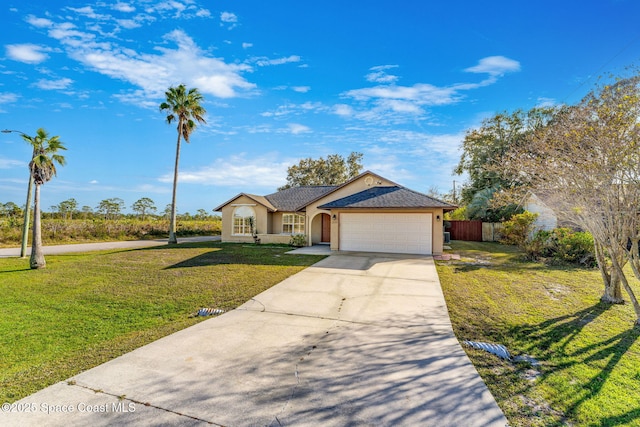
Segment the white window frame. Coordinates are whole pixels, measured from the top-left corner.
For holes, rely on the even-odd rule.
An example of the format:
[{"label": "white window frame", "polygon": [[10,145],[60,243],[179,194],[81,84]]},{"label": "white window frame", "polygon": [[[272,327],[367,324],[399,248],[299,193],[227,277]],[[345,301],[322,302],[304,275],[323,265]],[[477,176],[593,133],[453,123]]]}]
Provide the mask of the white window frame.
[{"label": "white window frame", "polygon": [[305,226],[306,220],[305,215],[294,213],[285,213],[282,217],[282,234],[292,235],[299,234],[305,234]]},{"label": "white window frame", "polygon": [[251,236],[252,232],[250,223],[248,219],[252,217],[254,218],[254,225],[255,223],[255,217],[256,219],[255,210],[250,206],[243,205],[241,206],[237,206],[234,210],[232,218],[232,236]]}]

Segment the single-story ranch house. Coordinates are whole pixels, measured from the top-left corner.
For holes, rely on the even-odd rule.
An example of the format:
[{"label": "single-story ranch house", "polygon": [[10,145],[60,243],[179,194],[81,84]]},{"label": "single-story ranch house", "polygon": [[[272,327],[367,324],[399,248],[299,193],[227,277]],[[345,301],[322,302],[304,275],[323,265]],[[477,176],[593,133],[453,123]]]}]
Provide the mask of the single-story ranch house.
[{"label": "single-story ranch house", "polygon": [[330,244],[331,250],[403,253],[414,254],[442,254],[444,239],[443,228],[443,213],[457,208],[452,205],[399,185],[370,171],[366,171],[342,185],[293,187],[265,196],[242,193],[214,209],[222,213],[222,242],[254,242],[254,232],[262,243],[289,243],[292,235],[301,234],[305,236],[307,245]]}]

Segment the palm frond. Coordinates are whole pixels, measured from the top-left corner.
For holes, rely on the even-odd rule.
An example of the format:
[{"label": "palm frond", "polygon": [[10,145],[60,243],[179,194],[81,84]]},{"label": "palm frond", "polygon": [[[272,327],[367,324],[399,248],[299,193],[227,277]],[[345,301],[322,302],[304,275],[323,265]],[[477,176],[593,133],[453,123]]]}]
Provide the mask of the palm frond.
[{"label": "palm frond", "polygon": [[207,123],[203,117],[206,111],[200,104],[204,99],[197,88],[187,89],[184,84],[174,87],[170,87],[165,93],[166,97],[166,101],[160,104],[160,111],[171,113],[167,117],[168,125],[174,121],[178,121],[177,132],[185,141],[189,142],[191,134],[196,127],[196,122],[201,123]]}]

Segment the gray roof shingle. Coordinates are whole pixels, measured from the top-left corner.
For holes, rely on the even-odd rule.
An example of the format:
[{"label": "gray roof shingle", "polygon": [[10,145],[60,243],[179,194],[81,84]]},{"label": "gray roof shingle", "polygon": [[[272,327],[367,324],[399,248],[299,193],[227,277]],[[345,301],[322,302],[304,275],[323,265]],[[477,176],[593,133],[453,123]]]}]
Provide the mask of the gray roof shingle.
[{"label": "gray roof shingle", "polygon": [[319,206],[319,208],[325,209],[340,208],[435,208],[454,209],[455,206],[401,186],[389,186],[387,187],[372,187],[360,192]]},{"label": "gray roof shingle", "polygon": [[337,186],[330,185],[328,186],[303,186],[290,188],[270,194],[264,197],[278,210],[292,212],[301,210],[313,201],[318,199],[336,189]]}]

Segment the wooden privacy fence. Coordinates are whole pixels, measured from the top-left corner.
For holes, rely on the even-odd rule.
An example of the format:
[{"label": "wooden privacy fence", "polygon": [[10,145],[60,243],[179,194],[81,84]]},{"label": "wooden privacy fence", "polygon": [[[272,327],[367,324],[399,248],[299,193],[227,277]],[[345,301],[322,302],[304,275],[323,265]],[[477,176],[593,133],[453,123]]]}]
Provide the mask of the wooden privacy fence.
[{"label": "wooden privacy fence", "polygon": [[453,220],[448,222],[452,223],[450,229],[449,227],[450,237],[452,240],[475,241],[482,241],[482,221]]},{"label": "wooden privacy fence", "polygon": [[483,223],[482,221],[468,220],[449,220],[451,227],[444,230],[450,232],[450,240],[475,241],[481,241],[490,242],[499,241],[501,237],[499,231],[502,227],[502,223]]}]

